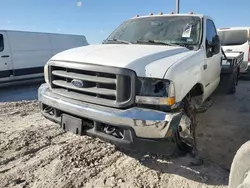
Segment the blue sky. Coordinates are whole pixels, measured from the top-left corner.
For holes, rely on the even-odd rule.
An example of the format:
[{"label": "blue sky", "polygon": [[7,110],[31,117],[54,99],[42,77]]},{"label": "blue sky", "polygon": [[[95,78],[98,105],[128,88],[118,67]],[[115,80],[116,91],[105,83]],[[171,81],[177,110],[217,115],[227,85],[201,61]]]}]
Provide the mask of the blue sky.
[{"label": "blue sky", "polygon": [[[85,35],[90,44],[99,43],[104,39],[123,21],[132,17],[137,14],[141,15],[145,15],[151,12],[156,13],[163,12],[167,13],[171,11],[175,11],[175,0],[120,0],[35,0],[0,0],[1,4],[0,29],[9,29],[46,32],[81,34]],[[190,11],[206,14],[213,18],[217,27],[240,26],[250,26],[250,0],[180,0],[180,13],[186,13]]]}]

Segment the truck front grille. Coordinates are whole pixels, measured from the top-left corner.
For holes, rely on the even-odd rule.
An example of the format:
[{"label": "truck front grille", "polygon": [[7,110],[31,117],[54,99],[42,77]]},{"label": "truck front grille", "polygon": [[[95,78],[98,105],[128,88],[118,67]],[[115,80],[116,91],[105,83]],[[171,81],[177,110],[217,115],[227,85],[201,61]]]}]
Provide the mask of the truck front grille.
[{"label": "truck front grille", "polygon": [[[71,98],[82,101],[108,106],[119,108],[124,108],[132,104],[133,104],[135,96],[135,79],[136,77],[134,72],[130,70],[121,68],[103,66],[88,64],[69,62],[63,62],[54,62],[50,64],[50,81],[51,87],[53,92],[63,96]],[[73,83],[81,83],[78,86]]]}]

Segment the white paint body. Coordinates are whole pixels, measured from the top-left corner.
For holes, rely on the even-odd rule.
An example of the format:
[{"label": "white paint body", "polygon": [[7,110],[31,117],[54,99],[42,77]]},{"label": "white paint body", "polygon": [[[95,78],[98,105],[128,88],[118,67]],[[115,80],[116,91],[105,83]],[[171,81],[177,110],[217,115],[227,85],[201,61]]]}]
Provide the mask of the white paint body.
[{"label": "white paint body", "polygon": [[[164,78],[173,81],[175,88],[175,94],[176,102],[180,102],[196,84],[201,84],[203,89],[202,102],[216,89],[220,81],[221,63],[221,52],[209,58],[206,57],[205,42],[206,31],[205,24],[203,24],[204,29],[201,48],[198,50],[189,50],[183,47],[154,45],[123,44],[109,44],[91,45],[64,51],[52,57],[51,60],[67,61],[87,63],[108,66],[127,68],[135,71],[138,77]],[[208,17],[200,15],[206,21],[208,19],[212,19]],[[204,70],[204,65],[206,65],[208,69]],[[134,19],[140,19],[139,17]]]},{"label": "white paint body", "polygon": [[[32,72],[32,70],[38,69],[42,70],[47,61],[54,55],[62,51],[72,48],[81,46],[88,45],[85,36],[70,35],[64,34],[58,34],[44,33],[32,32],[16,31],[0,30],[0,35],[4,36],[3,37],[4,43],[4,49],[0,53],[0,73],[2,72],[2,76],[0,75],[0,82],[16,81],[20,80],[25,79],[35,78],[43,76],[43,72],[39,71]],[[3,71],[5,71],[5,76],[3,76]]]}]

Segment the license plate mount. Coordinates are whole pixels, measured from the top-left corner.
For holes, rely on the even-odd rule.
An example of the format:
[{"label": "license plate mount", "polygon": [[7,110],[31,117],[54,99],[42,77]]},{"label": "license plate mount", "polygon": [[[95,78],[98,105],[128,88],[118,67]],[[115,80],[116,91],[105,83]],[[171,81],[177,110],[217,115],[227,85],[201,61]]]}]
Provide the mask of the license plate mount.
[{"label": "license plate mount", "polygon": [[83,133],[83,126],[82,119],[78,118],[75,117],[67,114],[62,114],[61,127],[63,129],[66,131],[71,132],[78,135],[82,135]]}]

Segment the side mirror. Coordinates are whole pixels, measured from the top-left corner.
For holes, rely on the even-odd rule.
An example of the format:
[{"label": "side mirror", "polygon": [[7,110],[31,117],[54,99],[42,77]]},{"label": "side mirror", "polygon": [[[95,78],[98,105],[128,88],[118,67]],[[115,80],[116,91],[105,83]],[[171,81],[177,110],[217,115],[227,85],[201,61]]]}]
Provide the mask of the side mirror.
[{"label": "side mirror", "polygon": [[212,55],[216,54],[220,52],[220,46],[221,48],[219,36],[217,35],[215,35],[212,40],[213,41],[207,41],[207,44],[210,52],[209,56],[214,56]]},{"label": "side mirror", "polygon": [[216,35],[213,39],[213,48],[212,46],[213,50],[213,53],[216,54],[220,52],[221,47],[220,40],[218,35]]},{"label": "side mirror", "polygon": [[218,45],[220,45],[220,40],[218,35],[217,35],[213,37],[212,41],[208,41],[208,46],[213,48],[214,47]]}]

